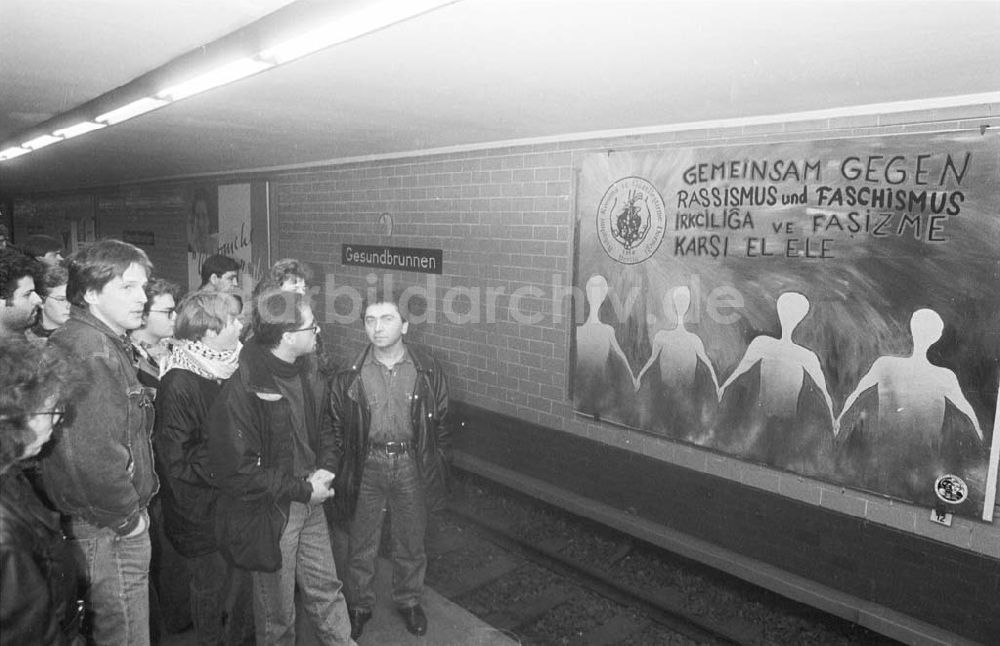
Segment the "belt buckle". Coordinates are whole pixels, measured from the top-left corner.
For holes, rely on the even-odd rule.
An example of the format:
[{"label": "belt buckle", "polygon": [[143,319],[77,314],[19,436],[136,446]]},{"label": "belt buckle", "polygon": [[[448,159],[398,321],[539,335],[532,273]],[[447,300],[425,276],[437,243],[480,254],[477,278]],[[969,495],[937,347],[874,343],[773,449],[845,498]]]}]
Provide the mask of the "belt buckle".
[{"label": "belt buckle", "polygon": [[401,454],[406,452],[407,448],[406,443],[402,442],[387,442],[385,445],[386,454],[391,455],[396,455]]}]

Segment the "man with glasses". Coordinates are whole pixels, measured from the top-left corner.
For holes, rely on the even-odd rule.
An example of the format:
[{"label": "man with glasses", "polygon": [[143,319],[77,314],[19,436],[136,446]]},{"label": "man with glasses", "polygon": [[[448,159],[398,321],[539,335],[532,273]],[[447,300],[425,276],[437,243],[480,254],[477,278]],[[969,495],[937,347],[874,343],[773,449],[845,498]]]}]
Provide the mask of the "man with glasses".
[{"label": "man with glasses", "polygon": [[170,344],[174,331],[176,301],[180,295],[180,287],[174,283],[158,277],[147,283],[146,290],[147,301],[144,308],[143,325],[130,333],[136,358],[140,381],[147,386],[155,388],[159,387],[160,365],[171,352]]},{"label": "man with glasses", "polygon": [[39,346],[44,345],[53,332],[64,324],[69,319],[70,305],[66,296],[66,291],[68,279],[68,272],[62,265],[46,266],[37,290],[42,301],[39,314],[34,324],[27,330],[26,335],[30,342]]},{"label": "man with glasses", "polygon": [[239,366],[211,407],[205,427],[213,430],[208,437],[209,476],[222,493],[217,504],[217,536],[221,553],[235,566],[252,571],[256,639],[261,645],[295,644],[295,587],[302,592],[302,605],[321,644],[351,644],[350,624],[334,561],[322,502],[334,495],[330,486],[334,477],[332,436],[320,433],[325,413],[325,384],[318,374],[314,353],[319,329],[308,301],[302,294],[274,289],[263,291],[253,302],[253,338],[240,353]]}]

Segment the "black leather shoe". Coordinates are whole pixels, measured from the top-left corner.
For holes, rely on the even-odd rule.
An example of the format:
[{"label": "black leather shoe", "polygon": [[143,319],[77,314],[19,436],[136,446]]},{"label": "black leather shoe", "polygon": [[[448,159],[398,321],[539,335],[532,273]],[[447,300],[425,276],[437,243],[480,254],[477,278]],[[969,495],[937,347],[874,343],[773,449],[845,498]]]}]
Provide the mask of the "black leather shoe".
[{"label": "black leather shoe", "polygon": [[349,610],[349,616],[351,627],[351,639],[356,640],[362,635],[364,626],[372,617],[372,612],[368,610],[358,609]]},{"label": "black leather shoe", "polygon": [[421,636],[427,633],[427,618],[421,606],[416,604],[415,606],[398,609],[404,620],[408,631],[414,635]]}]

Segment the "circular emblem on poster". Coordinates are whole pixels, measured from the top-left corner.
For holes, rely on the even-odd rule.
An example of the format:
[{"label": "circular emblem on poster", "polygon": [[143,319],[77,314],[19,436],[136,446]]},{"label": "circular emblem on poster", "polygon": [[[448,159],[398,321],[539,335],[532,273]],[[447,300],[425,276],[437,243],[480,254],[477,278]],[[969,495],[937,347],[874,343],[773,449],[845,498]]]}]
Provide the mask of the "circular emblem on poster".
[{"label": "circular emblem on poster", "polygon": [[947,474],[938,478],[935,482],[935,492],[938,498],[942,501],[951,504],[959,504],[965,501],[968,495],[968,488],[965,482],[956,475]]},{"label": "circular emblem on poster", "polygon": [[608,188],[600,203],[597,214],[597,234],[605,251],[612,259],[624,264],[637,264],[651,257],[659,247],[665,233],[665,206],[662,198],[652,183],[642,178],[632,176],[619,179]]}]

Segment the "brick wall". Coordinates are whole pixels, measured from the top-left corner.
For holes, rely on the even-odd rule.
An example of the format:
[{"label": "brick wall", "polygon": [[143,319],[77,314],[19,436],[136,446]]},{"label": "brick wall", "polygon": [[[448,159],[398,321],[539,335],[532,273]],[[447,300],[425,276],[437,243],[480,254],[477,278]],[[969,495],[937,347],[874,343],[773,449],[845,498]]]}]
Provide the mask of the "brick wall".
[{"label": "brick wall", "polygon": [[[1000,528],[970,519],[956,517],[950,529],[930,522],[927,510],[772,469],[577,416],[566,396],[569,355],[570,305],[562,296],[572,281],[574,172],[582,155],[596,150],[643,151],[678,146],[756,143],[968,129],[990,124],[1000,105],[985,105],[926,112],[673,131],[595,140],[558,142],[370,161],[272,176],[272,221],[278,221],[277,244],[280,254],[297,256],[313,264],[327,279],[326,289],[318,295],[328,321],[344,322],[324,328],[345,363],[365,344],[360,322],[347,320],[352,304],[344,288],[364,293],[384,271],[340,265],[340,244],[349,243],[444,249],[444,274],[429,279],[423,274],[393,273],[396,285],[425,287],[437,298],[436,318],[411,325],[410,340],[428,345],[442,361],[450,378],[453,395],[464,402],[783,496],[1000,559]],[[390,213],[394,224],[391,237],[378,227],[381,213]],[[443,296],[458,286],[467,291],[449,304]],[[471,325],[458,320],[476,311],[480,319]],[[478,307],[470,309],[471,293],[479,296]],[[523,323],[535,315],[537,323]]]}]

